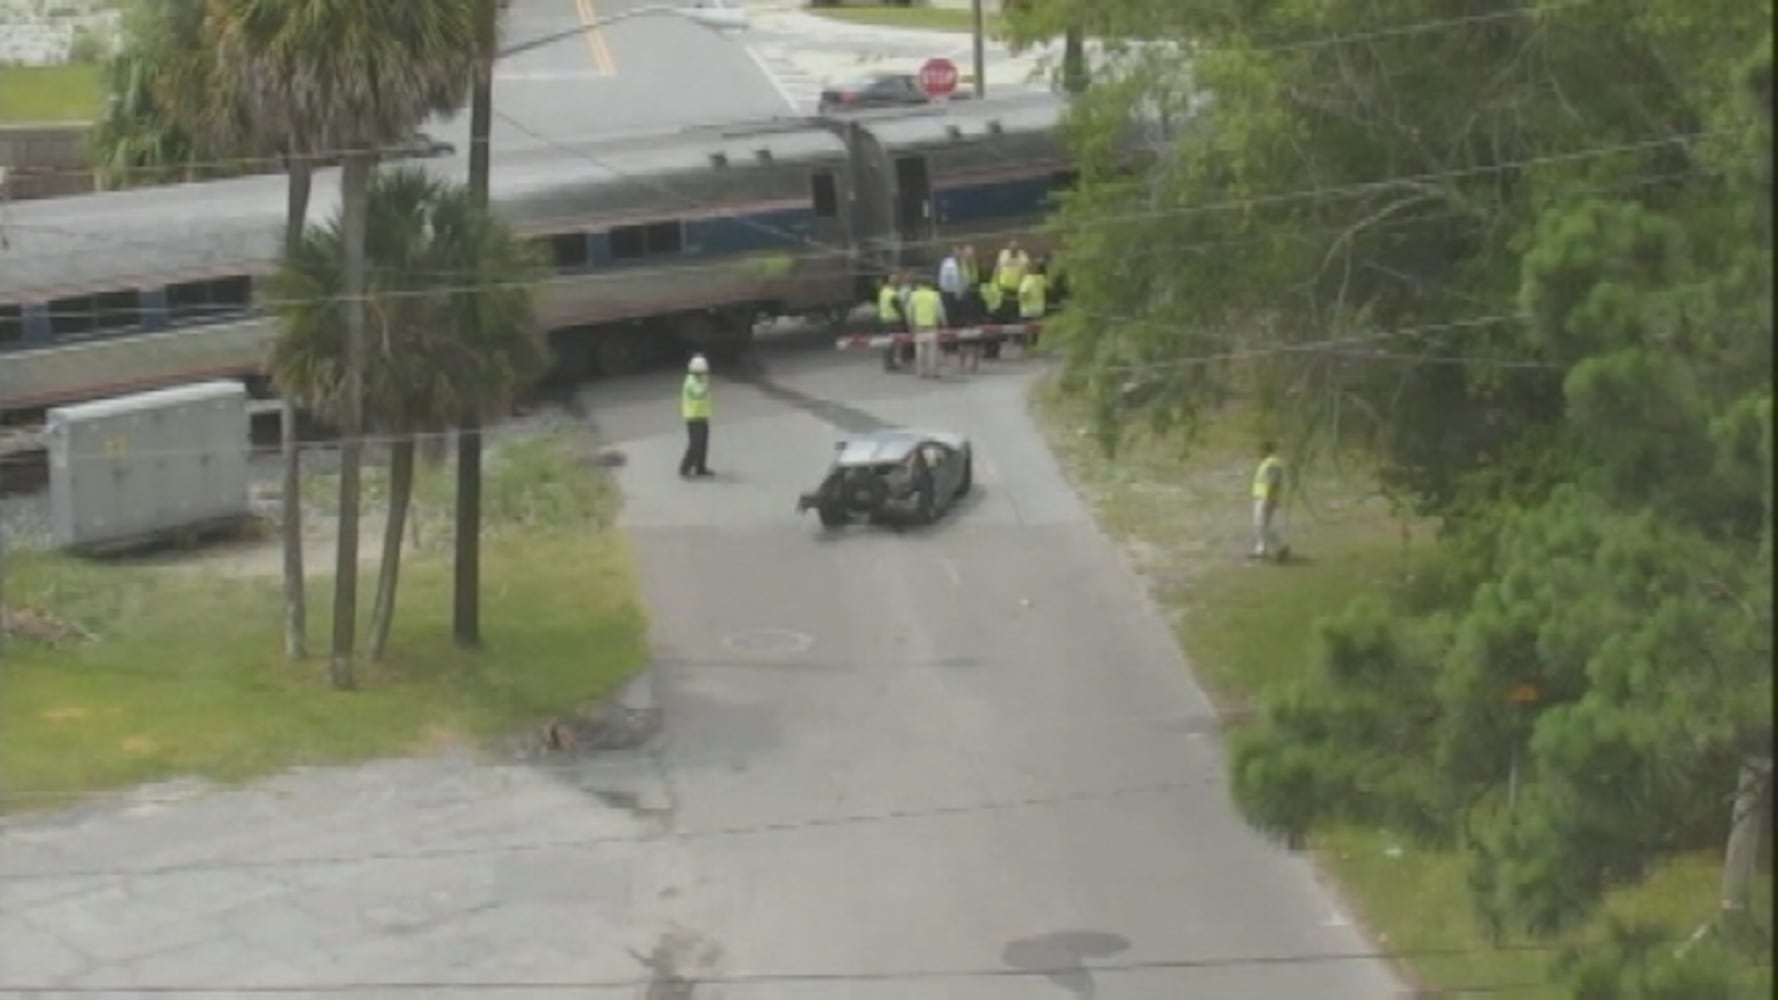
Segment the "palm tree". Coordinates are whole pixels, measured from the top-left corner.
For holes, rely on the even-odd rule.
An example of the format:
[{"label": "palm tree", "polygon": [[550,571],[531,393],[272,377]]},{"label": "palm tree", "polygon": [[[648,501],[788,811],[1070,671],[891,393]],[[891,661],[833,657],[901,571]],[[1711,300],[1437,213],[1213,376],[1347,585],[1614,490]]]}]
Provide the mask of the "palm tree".
[{"label": "palm tree", "polygon": [[[527,244],[475,203],[470,191],[431,179],[423,171],[408,168],[376,174],[368,190],[365,299],[374,322],[364,375],[366,427],[391,439],[389,512],[367,651],[375,658],[384,654],[393,620],[403,541],[413,488],[417,434],[441,432],[464,414],[497,410],[543,369],[546,354],[532,306],[531,281],[542,273]],[[307,231],[275,279],[287,327],[273,350],[272,370],[282,392],[321,414],[338,415],[347,401],[348,345],[342,335],[345,275],[344,219]]]},{"label": "palm tree", "polygon": [[223,86],[241,97],[261,130],[288,143],[293,157],[338,152],[342,157],[343,324],[347,342],[338,411],[342,436],[339,518],[330,675],[336,688],[353,687],[352,659],[356,624],[359,501],[362,455],[366,314],[364,298],[367,199],[377,148],[406,138],[431,113],[453,113],[463,103],[477,53],[479,0],[209,0],[206,10]]},{"label": "palm tree", "polygon": [[237,135],[227,135],[233,116],[210,85],[215,63],[203,35],[203,7],[188,0],[140,0],[125,12],[122,47],[107,60],[102,73],[108,106],[91,139],[95,166],[108,187],[121,187],[229,173],[217,160],[225,157]]},{"label": "palm tree", "polygon": [[[227,163],[227,157],[282,156],[289,179],[285,234],[285,251],[290,254],[303,229],[311,193],[311,165],[304,156],[293,156],[289,123],[256,116],[237,91],[219,84],[221,71],[212,40],[214,25],[202,3],[191,0],[142,0],[126,14],[124,47],[106,66],[109,108],[95,135],[95,154],[110,182],[130,184],[244,172],[251,162]],[[306,609],[301,520],[301,453],[296,436],[296,407],[286,398],[281,415],[284,468],[282,506],[284,649],[289,660],[306,658]]]}]

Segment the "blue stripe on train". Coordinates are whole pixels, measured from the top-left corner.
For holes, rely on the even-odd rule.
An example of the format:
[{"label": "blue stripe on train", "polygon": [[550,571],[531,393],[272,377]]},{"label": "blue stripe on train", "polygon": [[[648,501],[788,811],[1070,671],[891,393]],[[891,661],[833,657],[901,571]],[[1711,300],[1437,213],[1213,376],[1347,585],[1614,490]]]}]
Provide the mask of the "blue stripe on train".
[{"label": "blue stripe on train", "polygon": [[969,223],[1039,214],[1049,208],[1053,181],[1048,173],[1030,178],[1001,179],[980,183],[955,185],[935,192],[934,207],[937,220],[942,224]]}]

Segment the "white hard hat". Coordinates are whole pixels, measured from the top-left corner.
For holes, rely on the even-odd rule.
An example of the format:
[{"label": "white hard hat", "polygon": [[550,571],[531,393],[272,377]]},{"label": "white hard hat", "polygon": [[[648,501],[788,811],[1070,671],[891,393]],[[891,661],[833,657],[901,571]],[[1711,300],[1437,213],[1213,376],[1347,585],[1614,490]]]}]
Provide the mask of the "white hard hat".
[{"label": "white hard hat", "polygon": [[692,357],[688,364],[688,372],[695,374],[705,374],[709,372],[709,366],[707,361],[703,355],[697,354]]}]

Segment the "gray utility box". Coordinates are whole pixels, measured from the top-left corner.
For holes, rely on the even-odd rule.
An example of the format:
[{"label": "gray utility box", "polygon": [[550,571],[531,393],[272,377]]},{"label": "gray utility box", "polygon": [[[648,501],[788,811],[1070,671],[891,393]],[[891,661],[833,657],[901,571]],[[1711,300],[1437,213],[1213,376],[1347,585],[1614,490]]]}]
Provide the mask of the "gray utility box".
[{"label": "gray utility box", "polygon": [[249,482],[250,428],[245,387],[233,381],[212,381],[49,410],[45,429],[50,467],[50,498],[56,543],[64,548],[83,549],[118,547],[246,518],[250,513]]}]

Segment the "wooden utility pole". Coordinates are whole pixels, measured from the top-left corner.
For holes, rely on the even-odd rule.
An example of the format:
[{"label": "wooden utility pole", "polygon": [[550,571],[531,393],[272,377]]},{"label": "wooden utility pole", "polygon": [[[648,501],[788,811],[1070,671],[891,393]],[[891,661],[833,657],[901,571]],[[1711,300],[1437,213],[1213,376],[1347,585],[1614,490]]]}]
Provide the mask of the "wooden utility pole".
[{"label": "wooden utility pole", "polygon": [[[453,590],[453,638],[460,647],[474,648],[480,645],[480,551],[482,508],[482,435],[478,415],[466,413],[456,435],[457,455]],[[490,168],[493,70],[496,57],[499,18],[504,6],[486,3],[482,59],[478,59],[471,97],[469,179],[470,196],[477,209],[486,210],[490,202]]]},{"label": "wooden utility pole", "polygon": [[1743,761],[1731,816],[1731,828],[1725,853],[1722,888],[1721,907],[1727,913],[1741,913],[1747,908],[1750,889],[1761,848],[1771,789],[1772,761],[1770,757],[1749,757]]},{"label": "wooden utility pole", "polygon": [[973,55],[974,93],[977,100],[986,96],[985,80],[985,25],[984,0],[972,0],[973,30]]}]

